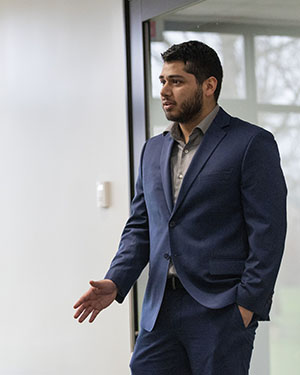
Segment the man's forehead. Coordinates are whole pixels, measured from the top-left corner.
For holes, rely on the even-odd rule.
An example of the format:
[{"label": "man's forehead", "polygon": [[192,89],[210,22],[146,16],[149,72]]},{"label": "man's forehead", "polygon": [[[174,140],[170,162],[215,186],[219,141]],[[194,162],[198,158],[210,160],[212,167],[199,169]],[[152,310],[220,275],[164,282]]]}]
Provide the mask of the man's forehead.
[{"label": "man's forehead", "polygon": [[172,61],[168,62],[165,62],[162,67],[161,76],[177,75],[186,76],[191,74],[185,71],[185,65],[183,61]]},{"label": "man's forehead", "polygon": [[183,61],[165,61],[162,67],[162,73],[165,72],[167,73],[171,71],[175,71],[179,73],[185,73],[184,69],[185,65]]}]

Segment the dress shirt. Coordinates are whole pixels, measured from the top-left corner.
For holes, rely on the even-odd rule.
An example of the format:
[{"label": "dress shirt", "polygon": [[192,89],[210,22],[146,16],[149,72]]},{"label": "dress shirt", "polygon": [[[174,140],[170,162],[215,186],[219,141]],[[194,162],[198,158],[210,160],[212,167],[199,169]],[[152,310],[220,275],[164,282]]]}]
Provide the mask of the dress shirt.
[{"label": "dress shirt", "polygon": [[[175,140],[172,150],[170,162],[172,186],[173,202],[175,205],[184,177],[195,154],[199,147],[206,132],[218,113],[219,109],[219,105],[216,105],[216,107],[195,127],[190,135],[187,143],[185,143],[184,137],[179,124],[175,122],[167,127],[166,132],[170,132],[171,137]],[[169,276],[176,275],[176,271],[171,258],[168,274]]]}]

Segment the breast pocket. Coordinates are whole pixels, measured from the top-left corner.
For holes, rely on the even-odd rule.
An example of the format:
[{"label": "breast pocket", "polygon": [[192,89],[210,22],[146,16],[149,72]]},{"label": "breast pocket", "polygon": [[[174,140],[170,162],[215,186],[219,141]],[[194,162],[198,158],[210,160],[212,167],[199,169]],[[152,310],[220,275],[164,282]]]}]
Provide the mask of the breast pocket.
[{"label": "breast pocket", "polygon": [[229,181],[232,175],[232,169],[228,169],[228,170],[215,171],[207,172],[206,171],[199,174],[199,179],[206,180],[225,181]]}]

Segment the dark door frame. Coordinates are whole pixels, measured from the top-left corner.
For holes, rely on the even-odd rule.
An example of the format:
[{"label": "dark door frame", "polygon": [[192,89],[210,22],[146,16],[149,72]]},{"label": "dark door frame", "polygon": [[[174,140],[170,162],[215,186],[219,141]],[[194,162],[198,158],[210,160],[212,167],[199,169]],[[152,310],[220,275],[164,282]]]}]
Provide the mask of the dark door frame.
[{"label": "dark door frame", "polygon": [[149,49],[150,40],[149,35],[149,21],[150,19],[179,8],[187,6],[202,1],[180,0],[124,0],[125,2],[127,55],[128,93],[128,123],[130,130],[129,134],[130,136],[131,165],[133,166],[133,177],[136,177],[139,162],[140,150],[147,137],[147,110],[146,69],[148,65]]},{"label": "dark door frame", "polygon": [[[130,189],[131,199],[133,198],[135,182],[137,175],[141,150],[144,143],[148,136],[147,82],[147,77],[150,58],[150,19],[186,6],[204,1],[184,0],[124,0],[126,40],[127,80],[127,111],[130,172]],[[137,299],[137,286],[135,285],[131,294],[131,331],[132,345],[133,347],[139,328],[138,310]]]}]

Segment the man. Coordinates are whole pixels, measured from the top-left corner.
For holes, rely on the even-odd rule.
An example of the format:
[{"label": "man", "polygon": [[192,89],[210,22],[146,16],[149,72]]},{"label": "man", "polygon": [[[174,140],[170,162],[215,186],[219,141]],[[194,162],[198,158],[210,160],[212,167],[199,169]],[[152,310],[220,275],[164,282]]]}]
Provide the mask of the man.
[{"label": "man", "polygon": [[221,64],[215,51],[201,42],[191,41],[170,47],[163,55],[164,64],[160,77],[162,106],[168,120],[173,122],[165,132],[147,141],[143,148],[138,179],[130,217],[123,232],[119,249],[104,280],[91,283],[91,288],[74,306],[77,310],[75,317],[81,322],[91,314],[90,321],[94,320],[100,311],[116,300],[121,303],[144,267],[149,263],[149,277],[143,305],[141,329],[131,361],[132,374],[175,375],[247,375],[258,320],[268,320],[274,286],[283,252],[286,229],[286,187],[280,165],[278,150],[272,134],[261,128],[230,116],[217,104],[223,76]]}]

